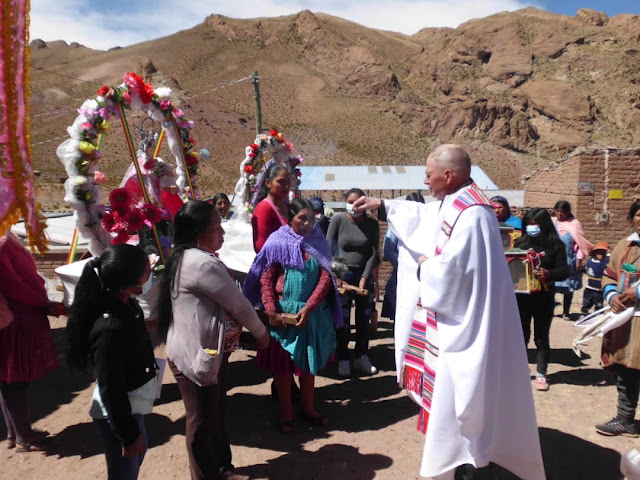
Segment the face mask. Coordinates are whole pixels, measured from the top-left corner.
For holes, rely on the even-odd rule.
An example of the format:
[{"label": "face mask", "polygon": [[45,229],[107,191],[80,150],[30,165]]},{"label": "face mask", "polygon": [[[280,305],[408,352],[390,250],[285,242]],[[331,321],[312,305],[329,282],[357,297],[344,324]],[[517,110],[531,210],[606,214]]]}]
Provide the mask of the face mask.
[{"label": "face mask", "polygon": [[346,212],[350,214],[352,217],[356,218],[360,216],[361,214],[354,211],[353,205],[346,203],[345,206]]},{"label": "face mask", "polygon": [[151,274],[148,279],[145,283],[141,285],[141,293],[135,294],[133,295],[136,296],[143,296],[147,294],[151,289],[153,281],[153,275]]},{"label": "face mask", "polygon": [[316,214],[315,216],[316,222],[320,222],[326,217],[322,214]]},{"label": "face mask", "polygon": [[541,230],[539,225],[530,225],[526,226],[526,233],[531,237],[537,237],[541,234]]}]

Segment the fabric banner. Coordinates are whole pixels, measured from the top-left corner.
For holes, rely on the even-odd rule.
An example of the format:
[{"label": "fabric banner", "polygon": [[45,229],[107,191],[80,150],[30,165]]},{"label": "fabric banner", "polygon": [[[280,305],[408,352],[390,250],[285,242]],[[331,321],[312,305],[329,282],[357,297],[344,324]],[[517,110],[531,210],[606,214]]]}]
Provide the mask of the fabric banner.
[{"label": "fabric banner", "polygon": [[5,234],[22,217],[25,221],[27,235],[30,245],[41,253],[47,252],[47,242],[44,231],[46,226],[36,199],[35,185],[30,152],[28,97],[29,82],[28,71],[29,66],[28,25],[29,0],[2,0],[0,19],[0,236]]}]

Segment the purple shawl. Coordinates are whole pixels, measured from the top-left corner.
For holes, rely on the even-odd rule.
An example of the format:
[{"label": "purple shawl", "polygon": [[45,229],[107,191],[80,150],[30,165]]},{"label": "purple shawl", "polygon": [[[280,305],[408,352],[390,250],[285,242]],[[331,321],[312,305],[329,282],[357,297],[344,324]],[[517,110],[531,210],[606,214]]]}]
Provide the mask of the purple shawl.
[{"label": "purple shawl", "polygon": [[[327,241],[320,228],[317,224],[308,236],[304,237],[297,234],[286,224],[270,235],[261,250],[256,257],[246,277],[243,289],[243,293],[253,305],[261,305],[261,277],[265,270],[274,262],[280,263],[283,267],[294,268],[300,270],[304,270],[303,250],[313,256],[325,270],[331,273],[330,263],[331,259],[331,252]],[[333,289],[333,294],[328,297],[331,308],[334,327],[339,328],[343,326],[342,311],[335,279],[332,275]]]}]

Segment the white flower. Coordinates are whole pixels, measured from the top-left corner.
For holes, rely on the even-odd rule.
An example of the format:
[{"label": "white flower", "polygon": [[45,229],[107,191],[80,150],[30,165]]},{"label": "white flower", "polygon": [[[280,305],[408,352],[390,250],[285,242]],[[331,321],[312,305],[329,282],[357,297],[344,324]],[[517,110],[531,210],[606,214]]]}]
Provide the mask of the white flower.
[{"label": "white flower", "polygon": [[159,87],[154,90],[154,91],[160,99],[168,98],[172,92],[172,90],[168,87]]},{"label": "white flower", "polygon": [[71,182],[72,185],[76,186],[80,186],[85,185],[88,181],[86,177],[81,175],[77,175],[70,178]]}]

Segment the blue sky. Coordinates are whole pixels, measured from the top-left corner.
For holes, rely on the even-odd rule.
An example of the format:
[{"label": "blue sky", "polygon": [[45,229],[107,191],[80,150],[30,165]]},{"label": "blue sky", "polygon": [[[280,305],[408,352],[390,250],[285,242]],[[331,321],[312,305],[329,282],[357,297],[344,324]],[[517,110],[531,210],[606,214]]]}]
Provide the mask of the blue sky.
[{"label": "blue sky", "polygon": [[502,11],[511,11],[530,6],[534,6],[558,13],[573,16],[579,8],[585,7],[603,11],[610,16],[620,13],[631,13],[640,14],[640,0],[482,0],[244,0],[188,0],[180,2],[173,0],[31,0],[30,38],[48,41],[59,40],[79,43],[95,49],[106,49],[116,46],[125,46],[168,35],[201,23],[209,14],[216,13],[237,18],[250,18],[289,15],[305,9],[319,11],[344,18],[370,27],[412,34],[423,28],[444,26],[455,27],[468,20],[486,16]]},{"label": "blue sky", "polygon": [[567,15],[575,15],[576,11],[582,8],[591,8],[591,9],[605,12],[608,16],[612,16],[623,13],[640,14],[640,0],[617,0],[613,1],[593,0],[583,0],[579,1],[573,0],[561,0],[557,1],[544,1],[540,2],[545,10]]}]

